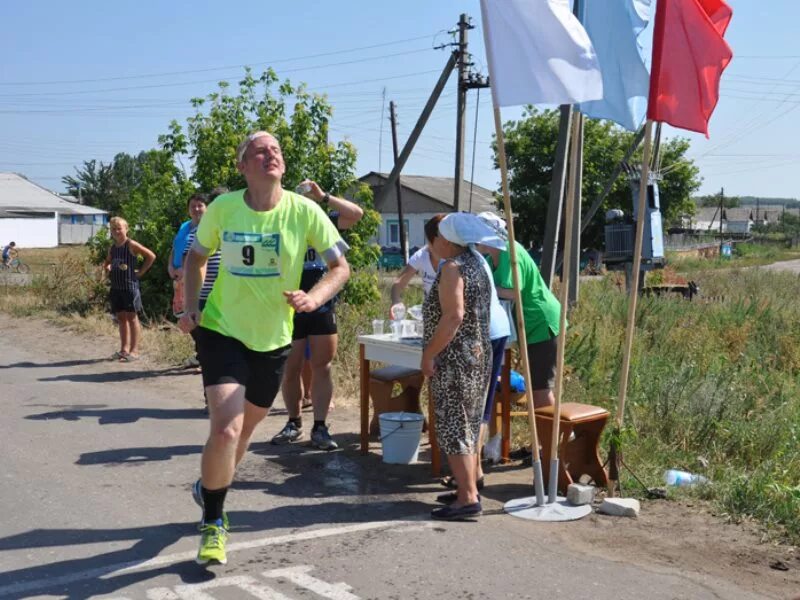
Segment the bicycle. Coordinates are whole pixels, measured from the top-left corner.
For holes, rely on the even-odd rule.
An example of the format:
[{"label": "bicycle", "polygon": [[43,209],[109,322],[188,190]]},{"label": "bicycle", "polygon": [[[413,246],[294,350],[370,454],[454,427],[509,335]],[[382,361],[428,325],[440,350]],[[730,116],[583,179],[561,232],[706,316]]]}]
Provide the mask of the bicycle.
[{"label": "bicycle", "polygon": [[10,260],[8,264],[0,263],[0,271],[5,272],[14,272],[22,274],[26,274],[30,272],[30,268],[27,264],[23,263],[20,259],[15,257]]}]

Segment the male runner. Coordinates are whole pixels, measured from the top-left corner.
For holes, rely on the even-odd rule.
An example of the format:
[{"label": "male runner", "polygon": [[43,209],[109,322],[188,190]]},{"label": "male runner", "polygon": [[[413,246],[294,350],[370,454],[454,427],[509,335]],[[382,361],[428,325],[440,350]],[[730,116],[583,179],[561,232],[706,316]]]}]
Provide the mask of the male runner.
[{"label": "male runner", "polygon": [[[237,168],[246,180],[247,188],[222,195],[210,205],[197,230],[196,240],[184,266],[185,288],[185,312],[178,324],[187,333],[196,328],[200,359],[210,412],[210,433],[202,454],[201,479],[193,489],[203,509],[200,547],[196,559],[199,564],[226,563],[227,520],[222,507],[237,466],[244,454],[255,427],[267,414],[280,387],[284,364],[290,350],[293,312],[313,312],[335,295],[349,278],[349,267],[343,254],[347,248],[333,224],[317,204],[280,186],[286,168],[279,143],[271,134],[261,131],[251,134],[237,147]],[[299,289],[307,245],[317,248],[327,262],[328,272],[308,293]],[[199,311],[199,295],[206,258],[219,248],[221,252],[220,273],[203,311]]]}]

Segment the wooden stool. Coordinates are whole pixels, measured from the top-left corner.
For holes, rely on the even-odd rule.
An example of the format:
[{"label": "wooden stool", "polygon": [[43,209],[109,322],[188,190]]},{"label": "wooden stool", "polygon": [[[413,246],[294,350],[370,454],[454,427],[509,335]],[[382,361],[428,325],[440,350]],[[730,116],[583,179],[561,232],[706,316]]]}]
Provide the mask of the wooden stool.
[{"label": "wooden stool", "polygon": [[[600,436],[611,413],[600,407],[577,403],[565,403],[561,405],[558,490],[566,496],[567,486],[585,474],[590,476],[597,487],[607,487],[608,475],[603,467],[599,454]],[[536,409],[536,421],[539,441],[542,446],[542,464],[545,487],[549,479],[549,475],[553,412],[553,406]]]},{"label": "wooden stool", "polygon": [[[379,421],[379,415],[388,412],[421,412],[419,400],[424,378],[420,370],[397,366],[387,366],[370,372],[369,391],[373,405],[373,416],[370,422],[369,431],[370,435],[378,435],[380,430]],[[395,384],[399,384],[402,389],[398,395],[392,396],[393,389]],[[427,429],[425,422],[423,430]]]}]

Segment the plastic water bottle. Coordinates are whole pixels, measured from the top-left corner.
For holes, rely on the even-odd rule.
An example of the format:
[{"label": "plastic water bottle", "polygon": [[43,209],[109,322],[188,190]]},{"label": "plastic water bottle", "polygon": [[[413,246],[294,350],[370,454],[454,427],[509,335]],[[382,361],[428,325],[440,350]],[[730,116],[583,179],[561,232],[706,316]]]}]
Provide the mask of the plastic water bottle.
[{"label": "plastic water bottle", "polygon": [[707,483],[708,479],[700,475],[674,469],[665,471],[664,476],[665,483],[669,486],[675,486],[679,487],[690,486],[697,484]]}]

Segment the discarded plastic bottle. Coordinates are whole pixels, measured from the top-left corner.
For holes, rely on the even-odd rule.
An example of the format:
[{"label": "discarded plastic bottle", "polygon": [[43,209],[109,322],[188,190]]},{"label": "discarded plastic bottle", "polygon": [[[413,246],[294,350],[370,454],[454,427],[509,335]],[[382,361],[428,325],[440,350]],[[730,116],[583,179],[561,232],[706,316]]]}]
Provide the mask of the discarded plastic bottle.
[{"label": "discarded plastic bottle", "polygon": [[708,479],[700,475],[673,469],[665,471],[664,476],[665,483],[669,486],[674,486],[681,487],[707,483]]}]

